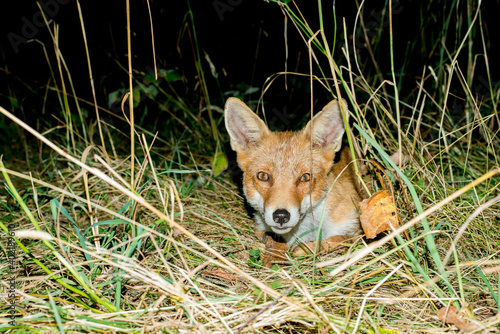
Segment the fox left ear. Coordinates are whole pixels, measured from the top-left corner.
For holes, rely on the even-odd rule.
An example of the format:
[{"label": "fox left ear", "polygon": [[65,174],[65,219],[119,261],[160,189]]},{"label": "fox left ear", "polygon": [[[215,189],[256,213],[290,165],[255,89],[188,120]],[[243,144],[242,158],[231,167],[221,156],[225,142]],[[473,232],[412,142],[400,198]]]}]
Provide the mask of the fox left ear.
[{"label": "fox left ear", "polygon": [[[314,146],[321,147],[336,152],[340,150],[343,135],[345,131],[341,108],[340,104],[336,99],[325,106],[322,111],[317,114],[306,126],[303,130],[303,134],[309,139],[311,138],[311,130],[312,132],[312,140]],[[346,117],[349,115],[346,101],[342,98],[343,107]]]},{"label": "fox left ear", "polygon": [[244,103],[240,100],[231,96],[226,103],[224,112],[226,128],[230,136],[231,148],[237,152],[248,150],[250,147],[258,145],[264,137],[268,135],[270,131],[263,121]]}]

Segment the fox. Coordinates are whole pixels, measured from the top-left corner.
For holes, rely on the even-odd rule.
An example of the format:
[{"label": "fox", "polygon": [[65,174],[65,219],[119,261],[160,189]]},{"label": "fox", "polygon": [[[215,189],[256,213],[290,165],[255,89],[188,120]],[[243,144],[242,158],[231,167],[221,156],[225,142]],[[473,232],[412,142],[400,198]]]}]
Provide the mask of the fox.
[{"label": "fox", "polygon": [[[357,205],[363,197],[358,185],[354,169],[351,163],[352,159],[348,145],[341,150],[345,130],[340,103],[336,99],[330,102],[299,131],[272,132],[266,125],[246,104],[237,98],[231,96],[226,102],[224,111],[225,125],[230,138],[230,145],[237,155],[237,162],[243,173],[243,192],[247,201],[254,210],[255,233],[265,243],[263,236],[271,234],[279,236],[290,248],[299,244],[316,245],[319,228],[323,247],[325,242],[337,237],[341,240],[359,235],[361,230]],[[346,101],[342,99],[345,118],[349,115]]]}]

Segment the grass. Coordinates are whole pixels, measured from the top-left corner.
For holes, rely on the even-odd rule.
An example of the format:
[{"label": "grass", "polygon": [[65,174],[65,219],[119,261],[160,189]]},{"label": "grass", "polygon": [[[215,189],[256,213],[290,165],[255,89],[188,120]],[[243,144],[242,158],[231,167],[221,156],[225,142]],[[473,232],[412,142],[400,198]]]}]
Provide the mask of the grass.
[{"label": "grass", "polygon": [[[60,104],[62,122],[40,134],[3,107],[0,113],[44,143],[38,154],[44,167],[40,173],[8,169],[15,161],[0,162],[5,187],[0,190],[1,227],[6,233],[0,244],[5,255],[14,247],[18,267],[14,270],[2,261],[2,277],[16,276],[15,298],[3,298],[2,314],[7,314],[9,302],[16,304],[16,322],[13,327],[4,316],[0,331],[79,333],[83,332],[242,333],[378,333],[459,331],[456,326],[438,318],[438,309],[454,306],[475,326],[473,331],[495,332],[500,322],[500,278],[499,181],[500,123],[497,104],[500,91],[490,74],[487,57],[476,54],[470,43],[479,43],[479,49],[486,54],[486,40],[477,3],[449,1],[447,11],[421,21],[421,29],[428,29],[430,20],[443,21],[442,30],[425,44],[434,56],[410,89],[401,74],[416,64],[405,63],[400,70],[394,66],[393,38],[395,9],[390,0],[380,14],[389,19],[389,26],[368,26],[370,16],[360,3],[355,27],[349,27],[318,1],[319,23],[306,21],[294,2],[278,3],[310,48],[311,73],[287,73],[299,80],[317,82],[325,89],[313,93],[346,98],[351,109],[349,139],[352,152],[360,152],[365,159],[356,161],[359,167],[372,158],[386,167],[385,183],[393,185],[402,227],[373,241],[359,238],[349,247],[330,254],[293,259],[288,267],[268,269],[260,267],[264,246],[257,241],[240,192],[228,173],[217,175],[227,162],[220,145],[229,139],[216,129],[222,121],[213,101],[224,102],[217,96],[210,96],[196,38],[193,7],[186,16],[192,33],[201,92],[195,108],[177,93],[182,84],[175,72],[159,71],[160,81],[148,80],[149,73],[133,72],[126,89],[134,99],[122,100],[115,93],[115,105],[130,103],[131,111],[155,102],[173,114],[162,134],[146,132],[131,118],[116,117],[116,121],[129,126],[120,128],[105,120],[97,127],[100,147],[91,143],[94,129],[81,118],[81,104],[87,103],[102,114],[112,115],[108,109],[78,99],[72,86],[48,86]],[[481,100],[472,92],[479,61],[486,67],[487,97]],[[339,45],[350,48],[349,30],[368,40],[364,49],[342,50]],[[63,65],[52,75],[70,83],[70,73]],[[329,19],[337,23],[333,37],[322,25]],[[402,153],[399,163],[392,162],[387,156],[399,148]],[[6,236],[11,230],[24,231],[11,240],[16,244],[10,247]],[[125,152],[120,142],[133,140],[136,150]],[[8,284],[2,280],[2,292],[7,296]],[[64,57],[58,52],[58,64],[64,64]],[[83,27],[84,13],[79,12]],[[464,26],[453,27],[455,21]]]}]

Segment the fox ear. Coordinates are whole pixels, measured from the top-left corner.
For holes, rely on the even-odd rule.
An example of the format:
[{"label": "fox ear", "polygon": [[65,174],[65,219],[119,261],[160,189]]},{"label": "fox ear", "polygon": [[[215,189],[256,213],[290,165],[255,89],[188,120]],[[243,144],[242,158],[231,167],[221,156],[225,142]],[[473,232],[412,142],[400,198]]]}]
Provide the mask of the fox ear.
[{"label": "fox ear", "polygon": [[[340,149],[343,135],[345,131],[341,108],[340,104],[336,99],[325,106],[322,111],[317,114],[306,126],[303,130],[304,135],[309,139],[311,138],[311,130],[312,132],[312,136],[313,146],[320,147],[336,152]],[[346,117],[349,115],[346,101],[342,99],[343,106]]]},{"label": "fox ear", "polygon": [[253,145],[257,145],[270,131],[263,121],[244,103],[236,98],[232,97],[227,100],[224,112],[226,128],[230,136],[231,148],[236,151],[245,150]]}]

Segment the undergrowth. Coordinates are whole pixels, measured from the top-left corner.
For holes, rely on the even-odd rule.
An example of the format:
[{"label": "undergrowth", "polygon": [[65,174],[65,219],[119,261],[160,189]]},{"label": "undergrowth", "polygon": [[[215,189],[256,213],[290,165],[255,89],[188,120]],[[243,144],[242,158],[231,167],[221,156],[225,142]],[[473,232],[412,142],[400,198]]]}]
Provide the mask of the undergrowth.
[{"label": "undergrowth", "polygon": [[[354,26],[347,26],[332,7],[318,5],[318,22],[306,21],[295,1],[276,2],[303,40],[313,69],[311,73],[286,73],[304,85],[314,82],[312,105],[317,95],[347,99],[350,108],[349,143],[352,153],[364,157],[357,160],[357,168],[381,164],[385,170],[375,188],[392,188],[403,228],[371,240],[361,238],[334,253],[291,259],[287,267],[262,268],[263,246],[253,234],[253,226],[236,181],[242,177],[230,153],[224,151],[228,138],[223,129],[222,109],[225,97],[236,95],[244,99],[257,91],[245,83],[230,92],[210,95],[206,79],[211,70],[201,57],[191,6],[185,21],[193,39],[198,83],[201,93],[195,103],[187,102],[181,92],[187,80],[177,68],[149,72],[133,70],[125,88],[111,92],[107,107],[78,99],[71,86],[57,84],[59,75],[68,84],[71,74],[61,67],[55,67],[49,87],[61,109],[56,126],[37,132],[4,107],[0,108],[8,123],[33,134],[42,144],[29,149],[41,165],[40,170],[13,158],[0,163],[4,186],[0,190],[2,241],[2,315],[14,309],[15,323],[4,315],[0,330],[15,333],[31,332],[238,333],[373,333],[463,331],[495,332],[500,322],[499,138],[500,116],[497,109],[500,91],[489,71],[480,2],[447,1],[443,11],[420,20],[424,34],[432,21],[442,22],[442,30],[425,40],[429,55],[427,64],[404,63],[400,69],[394,67],[393,32],[402,27],[393,26],[394,4],[390,1],[378,12],[386,24],[372,25],[361,1]],[[157,108],[169,114],[159,133],[153,133],[132,122],[134,111]],[[438,310],[454,306],[470,324],[468,328],[438,318]],[[474,85],[479,65],[486,70],[482,96],[475,94]],[[82,105],[101,115],[98,123],[88,123],[81,114]],[[253,103],[259,108],[275,78],[284,74],[278,73],[262,84],[260,100]],[[402,80],[406,71],[413,66],[423,69],[417,80]],[[323,24],[326,20],[335,22],[336,31],[325,31]],[[15,292],[9,294],[9,277],[15,279]],[[388,158],[396,151],[400,152],[396,164]],[[6,258],[15,249],[14,263]],[[423,13],[433,5],[421,3]],[[27,169],[13,170],[10,166],[23,166]],[[412,48],[423,47],[414,41]]]}]

